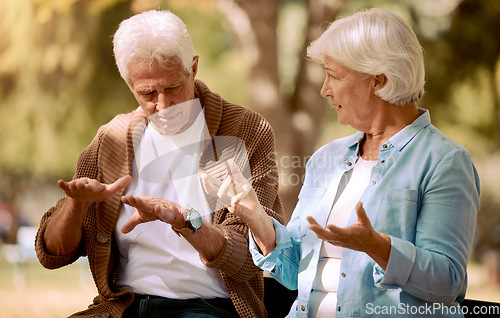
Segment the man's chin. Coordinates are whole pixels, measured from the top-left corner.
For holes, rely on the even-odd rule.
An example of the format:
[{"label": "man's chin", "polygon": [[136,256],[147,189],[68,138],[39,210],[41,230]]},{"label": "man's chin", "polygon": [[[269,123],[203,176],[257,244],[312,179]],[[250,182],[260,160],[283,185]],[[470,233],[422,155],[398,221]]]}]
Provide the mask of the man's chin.
[{"label": "man's chin", "polygon": [[151,121],[151,125],[155,131],[157,131],[159,134],[167,136],[175,135],[185,130],[182,126],[175,126],[175,127],[158,124],[157,124],[153,121]]}]

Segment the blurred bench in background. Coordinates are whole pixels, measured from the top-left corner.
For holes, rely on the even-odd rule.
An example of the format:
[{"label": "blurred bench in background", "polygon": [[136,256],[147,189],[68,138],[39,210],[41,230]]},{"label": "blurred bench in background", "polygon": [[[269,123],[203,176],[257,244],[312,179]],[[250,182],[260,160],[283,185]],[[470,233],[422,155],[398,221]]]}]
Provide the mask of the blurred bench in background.
[{"label": "blurred bench in background", "polygon": [[35,238],[37,231],[37,227],[21,226],[17,232],[17,244],[6,244],[3,246],[5,259],[14,266],[13,277],[13,282],[15,287],[23,290],[26,286],[26,267],[28,262],[37,260],[34,245]]},{"label": "blurred bench in background", "polygon": [[[17,244],[3,244],[3,256],[7,261],[9,263],[13,264],[13,277],[12,277],[14,286],[18,289],[25,289],[27,284],[27,267],[29,263],[34,263],[38,266],[41,266],[38,261],[34,247],[35,239],[38,228],[30,226],[22,226],[18,228],[17,235]],[[88,284],[89,276],[87,258],[81,258],[75,262],[77,263],[79,268],[79,277],[81,285]]]}]

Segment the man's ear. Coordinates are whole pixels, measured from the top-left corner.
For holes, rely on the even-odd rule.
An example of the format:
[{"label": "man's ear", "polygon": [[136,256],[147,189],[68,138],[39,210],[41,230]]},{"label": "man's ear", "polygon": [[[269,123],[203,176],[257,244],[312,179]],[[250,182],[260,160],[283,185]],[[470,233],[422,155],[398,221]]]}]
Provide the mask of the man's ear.
[{"label": "man's ear", "polygon": [[195,78],[197,73],[198,66],[199,56],[197,56],[197,55],[193,57],[192,72],[193,78]]}]

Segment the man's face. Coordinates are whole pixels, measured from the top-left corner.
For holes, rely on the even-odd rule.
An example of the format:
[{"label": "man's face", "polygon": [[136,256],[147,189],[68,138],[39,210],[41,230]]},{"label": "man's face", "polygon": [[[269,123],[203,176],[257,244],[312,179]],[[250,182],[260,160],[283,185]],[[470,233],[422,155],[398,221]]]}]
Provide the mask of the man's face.
[{"label": "man's face", "polygon": [[169,58],[165,64],[161,66],[157,61],[150,65],[145,65],[142,63],[132,63],[129,67],[129,86],[132,92],[142,109],[150,116],[160,111],[181,103],[194,99],[194,83],[197,70],[198,58],[196,55],[192,68],[192,74],[186,74],[181,61],[178,57]]}]

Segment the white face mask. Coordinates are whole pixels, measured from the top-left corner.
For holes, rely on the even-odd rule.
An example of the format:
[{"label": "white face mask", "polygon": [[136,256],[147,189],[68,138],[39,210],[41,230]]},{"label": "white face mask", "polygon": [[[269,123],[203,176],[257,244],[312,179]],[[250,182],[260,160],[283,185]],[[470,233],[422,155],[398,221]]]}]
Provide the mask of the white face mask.
[{"label": "white face mask", "polygon": [[157,132],[163,135],[174,135],[182,132],[189,128],[193,122],[194,122],[201,110],[201,105],[198,98],[194,100],[191,100],[169,107],[154,114],[148,117],[148,120]]}]

